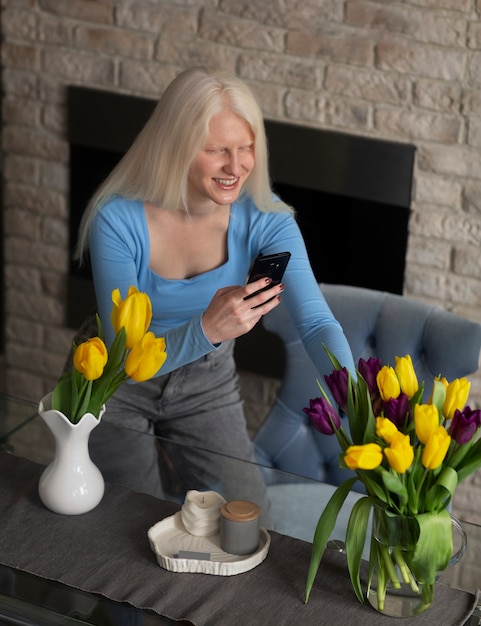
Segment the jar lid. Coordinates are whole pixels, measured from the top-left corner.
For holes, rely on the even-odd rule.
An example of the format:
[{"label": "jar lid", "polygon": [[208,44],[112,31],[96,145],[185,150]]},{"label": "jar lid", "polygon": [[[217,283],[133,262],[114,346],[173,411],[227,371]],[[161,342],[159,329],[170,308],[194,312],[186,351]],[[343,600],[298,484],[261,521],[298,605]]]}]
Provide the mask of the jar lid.
[{"label": "jar lid", "polygon": [[259,516],[260,510],[259,506],[252,502],[245,500],[233,500],[223,504],[221,508],[221,515],[228,520],[237,521],[250,521],[255,519]]}]

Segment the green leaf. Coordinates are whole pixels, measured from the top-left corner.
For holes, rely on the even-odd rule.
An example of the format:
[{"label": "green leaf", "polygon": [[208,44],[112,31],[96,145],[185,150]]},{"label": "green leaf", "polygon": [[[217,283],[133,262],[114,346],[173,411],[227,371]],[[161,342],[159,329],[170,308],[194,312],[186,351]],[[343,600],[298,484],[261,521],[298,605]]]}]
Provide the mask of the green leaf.
[{"label": "green leaf", "polygon": [[90,392],[92,385],[92,381],[87,381],[78,371],[76,376],[71,378],[79,381],[78,386],[75,390],[77,392],[76,397],[72,397],[72,409],[69,418],[72,423],[77,423],[80,419],[88,410],[88,406],[90,398]]},{"label": "green leaf", "polygon": [[305,603],[307,603],[319,566],[330,536],[334,528],[340,510],[346,498],[357,480],[357,476],[347,480],[335,490],[319,519],[314,536],[311,557],[306,586]]},{"label": "green leaf", "polygon": [[116,375],[123,367],[126,356],[126,332],[124,327],[122,327],[116,336],[110,348],[107,364],[104,369],[104,376],[107,377],[110,375]]},{"label": "green leaf", "polygon": [[320,382],[319,379],[316,379],[316,382],[322,397],[332,406],[332,403],[331,398],[330,398]]},{"label": "green leaf", "polygon": [[381,468],[381,474],[384,485],[388,492],[392,493],[398,496],[399,502],[398,507],[401,511],[408,501],[408,491],[399,474],[385,470],[384,468]]},{"label": "green leaf", "polygon": [[[477,439],[474,444],[470,445],[468,452],[460,462],[455,466],[458,476],[458,481],[459,483],[481,467],[481,439]],[[455,455],[453,455],[453,460]]]},{"label": "green leaf", "polygon": [[101,409],[105,403],[113,394],[117,389],[128,377],[123,369],[115,375],[111,374],[108,378],[95,381],[91,397],[89,409],[96,417],[98,417]]},{"label": "green leaf", "polygon": [[78,372],[74,366],[72,366],[71,385],[71,404],[69,408],[66,413],[70,420],[76,413],[79,401],[79,395],[81,394],[81,390],[85,380],[83,376],[80,372]]},{"label": "green leaf", "polygon": [[447,501],[453,497],[458,483],[458,476],[456,471],[450,467],[444,467],[436,481],[426,493],[426,510],[431,511],[446,506]]},{"label": "green leaf", "polygon": [[360,566],[366,538],[369,517],[372,507],[372,499],[368,497],[363,497],[356,502],[353,507],[350,515],[346,535],[346,550],[348,567],[352,585],[358,600],[364,604],[364,598],[360,578]]},{"label": "green leaf", "polygon": [[462,467],[457,470],[458,478],[458,484],[464,480],[469,476],[476,471],[481,468],[481,457],[478,458],[473,458],[473,460],[465,463],[463,463]]},{"label": "green leaf", "polygon": [[357,388],[353,384],[349,384],[348,393],[348,402],[347,411],[349,424],[349,428],[353,443],[359,445],[363,443],[364,435],[364,424],[363,415],[359,406],[359,400]]},{"label": "green leaf", "polygon": [[433,391],[432,404],[436,406],[438,410],[440,417],[443,415],[442,411],[444,403],[446,396],[446,389],[443,383],[439,380],[434,380],[433,387]]},{"label": "green leaf", "polygon": [[464,445],[459,445],[452,439],[451,444],[454,450],[448,458],[448,465],[456,470],[465,460],[466,458],[469,463],[469,456],[471,449],[475,442],[472,440]]},{"label": "green leaf", "polygon": [[410,401],[410,405],[412,410],[414,410],[414,406],[417,404],[422,404],[423,402],[423,396],[425,384],[423,380],[419,385],[417,392],[413,395]]},{"label": "green leaf", "polygon": [[[369,481],[367,485],[369,488],[369,492],[377,498],[382,502],[388,504],[386,505],[391,505],[392,503],[389,492],[386,492],[384,488],[375,481]],[[366,480],[361,481],[366,485]]]},{"label": "green leaf", "polygon": [[414,516],[419,528],[419,535],[411,555],[406,554],[406,559],[417,580],[425,584],[434,584],[438,572],[446,568],[451,558],[453,550],[452,529],[452,523],[450,513],[445,509],[439,512],[424,513]]},{"label": "green leaf", "polygon": [[104,336],[102,324],[101,319],[98,313],[98,311],[95,316],[96,318],[97,327],[98,331],[98,336],[103,340],[104,340]]},{"label": "green leaf", "polygon": [[365,380],[359,377],[358,385],[359,395],[358,394],[360,416],[363,416],[363,426],[362,443],[367,443],[375,440],[376,430],[376,420],[372,408],[369,389]]},{"label": "green leaf", "polygon": [[52,397],[52,409],[57,410],[65,414],[66,414],[70,408],[71,404],[71,382],[67,373],[59,380],[53,392]]},{"label": "green leaf", "polygon": [[382,468],[381,466],[372,470],[355,470],[359,480],[363,483],[369,496],[374,496],[373,495],[383,502],[390,503],[389,493],[385,491],[381,475]]},{"label": "green leaf", "polygon": [[338,360],[333,353],[329,350],[325,344],[322,344],[323,348],[331,362],[333,368],[337,370],[341,370],[342,366]]}]

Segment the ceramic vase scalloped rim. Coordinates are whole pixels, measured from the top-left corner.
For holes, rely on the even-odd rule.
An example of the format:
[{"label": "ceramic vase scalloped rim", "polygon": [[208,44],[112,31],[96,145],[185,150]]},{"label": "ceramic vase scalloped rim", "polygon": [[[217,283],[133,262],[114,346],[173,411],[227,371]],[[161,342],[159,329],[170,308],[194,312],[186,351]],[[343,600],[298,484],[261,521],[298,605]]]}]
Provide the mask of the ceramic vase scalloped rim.
[{"label": "ceramic vase scalloped rim", "polygon": [[63,413],[57,410],[51,409],[52,391],[40,401],[38,412],[55,439],[55,449],[54,458],[43,472],[39,480],[38,490],[40,498],[45,506],[56,513],[74,515],[85,513],[96,507],[100,502],[104,494],[105,486],[104,479],[101,473],[90,457],[88,446],[91,431],[98,425],[105,410],[105,405],[101,410],[98,419],[91,413],[84,414],[77,424],[73,424]]}]

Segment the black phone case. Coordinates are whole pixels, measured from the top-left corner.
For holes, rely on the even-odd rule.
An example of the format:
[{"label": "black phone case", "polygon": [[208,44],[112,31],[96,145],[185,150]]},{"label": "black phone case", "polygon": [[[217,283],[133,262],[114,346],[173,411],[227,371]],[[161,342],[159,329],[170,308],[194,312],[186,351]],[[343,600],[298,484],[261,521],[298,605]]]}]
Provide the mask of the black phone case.
[{"label": "black phone case", "polygon": [[254,262],[247,281],[249,283],[253,282],[264,277],[270,277],[273,281],[261,289],[246,297],[245,299],[248,299],[263,291],[265,291],[280,283],[288,263],[291,255],[290,252],[284,252],[271,255],[261,256],[257,257]]}]

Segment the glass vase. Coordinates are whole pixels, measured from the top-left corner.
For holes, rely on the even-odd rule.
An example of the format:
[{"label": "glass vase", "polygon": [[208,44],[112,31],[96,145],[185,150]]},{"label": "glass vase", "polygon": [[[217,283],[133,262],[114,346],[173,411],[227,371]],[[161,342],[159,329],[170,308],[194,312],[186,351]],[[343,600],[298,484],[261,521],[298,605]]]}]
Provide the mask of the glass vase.
[{"label": "glass vase", "polygon": [[[372,536],[369,563],[369,580],[367,598],[372,607],[384,614],[393,617],[412,617],[422,614],[432,606],[434,599],[436,577],[425,581],[416,569],[415,559],[419,529],[416,516],[394,515],[375,505],[373,511]],[[467,540],[463,526],[454,516],[450,515],[449,535],[433,543],[433,550],[437,551],[439,544],[445,541],[452,551],[452,555],[446,566],[450,566],[460,560],[466,550]],[[454,542],[453,533],[458,535]],[[456,551],[452,546],[457,545]]]}]

